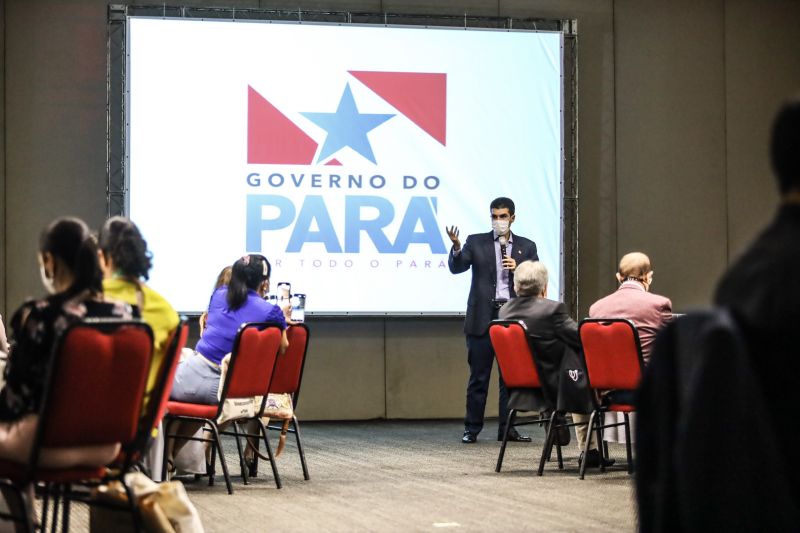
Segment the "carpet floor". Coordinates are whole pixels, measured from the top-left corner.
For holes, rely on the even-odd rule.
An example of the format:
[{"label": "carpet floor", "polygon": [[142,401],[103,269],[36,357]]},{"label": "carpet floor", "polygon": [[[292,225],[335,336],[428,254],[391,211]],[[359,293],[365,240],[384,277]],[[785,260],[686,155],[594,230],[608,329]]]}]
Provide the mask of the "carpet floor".
[{"label": "carpet floor", "polygon": [[475,445],[461,444],[462,424],[454,421],[373,421],[353,423],[305,423],[300,428],[312,480],[304,481],[293,440],[288,440],[285,452],[277,459],[284,487],[277,491],[268,464],[260,463],[259,476],[246,486],[241,483],[234,443],[226,447],[229,467],[236,473],[233,496],[228,496],[220,479],[213,488],[203,480],[185,485],[209,533],[234,531],[445,531],[633,531],[636,525],[632,481],[625,469],[625,446],[611,444],[609,453],[618,463],[604,474],[591,469],[583,481],[578,479],[577,444],[564,448],[564,470],[559,470],[555,461],[548,463],[542,478],[535,473],[544,437],[544,429],[530,425],[531,443],[509,443],[501,474],[493,472],[500,445],[496,440],[496,422],[489,422]]},{"label": "carpet floor", "polygon": [[[462,424],[457,421],[304,422],[300,428],[311,478],[305,482],[293,438],[290,434],[284,452],[277,460],[284,488],[276,489],[268,463],[260,462],[258,476],[247,485],[242,484],[234,440],[224,440],[227,461],[233,478],[234,495],[227,495],[219,466],[215,486],[208,487],[207,478],[179,477],[198,510],[207,533],[230,533],[237,531],[313,532],[408,531],[634,531],[636,526],[633,480],[626,472],[624,445],[610,444],[610,455],[618,462],[604,473],[589,469],[585,481],[578,480],[577,444],[564,448],[564,470],[558,470],[555,460],[548,463],[541,478],[535,472],[544,437],[543,427],[527,426],[533,443],[509,443],[501,474],[494,471],[500,443],[496,441],[496,421],[489,421],[476,444],[461,444]],[[72,508],[71,531],[88,531],[87,511],[81,504]]]}]

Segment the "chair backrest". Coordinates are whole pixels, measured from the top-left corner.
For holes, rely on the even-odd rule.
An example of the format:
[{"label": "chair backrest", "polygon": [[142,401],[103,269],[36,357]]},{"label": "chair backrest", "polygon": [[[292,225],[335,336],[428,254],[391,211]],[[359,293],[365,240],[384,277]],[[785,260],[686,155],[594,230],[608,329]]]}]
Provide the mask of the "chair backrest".
[{"label": "chair backrest", "polygon": [[278,325],[273,323],[257,322],[243,324],[238,331],[235,341],[223,387],[220,404],[221,411],[224,399],[264,396],[268,390],[273,375],[282,337],[282,331]]},{"label": "chair backrest", "polygon": [[630,320],[597,318],[598,319],[583,319],[579,325],[579,333],[585,359],[589,384],[594,389],[615,389],[632,390],[637,388],[640,382],[643,363],[640,340],[635,326]]},{"label": "chair backrest", "polygon": [[135,438],[139,424],[146,383],[153,351],[153,335],[149,326],[141,321],[106,319],[88,319],[67,329],[57,343],[47,379],[38,433],[32,463],[36,462],[39,447],[66,447],[120,443],[124,446]]},{"label": "chair backrest", "polygon": [[286,351],[277,358],[275,369],[269,393],[292,394],[295,407],[301,382],[307,352],[309,337],[309,329],[304,323],[289,325],[287,332],[289,345]]},{"label": "chair backrest", "polygon": [[505,385],[509,388],[539,388],[541,385],[526,327],[523,321],[501,320],[495,320],[490,324],[489,332],[491,341]]},{"label": "chair backrest", "polygon": [[142,418],[142,429],[149,435],[163,419],[174,382],[174,378],[179,361],[181,352],[187,343],[189,331],[188,320],[182,316],[179,323],[169,336],[166,350],[159,369],[153,389],[150,393],[150,397]]}]

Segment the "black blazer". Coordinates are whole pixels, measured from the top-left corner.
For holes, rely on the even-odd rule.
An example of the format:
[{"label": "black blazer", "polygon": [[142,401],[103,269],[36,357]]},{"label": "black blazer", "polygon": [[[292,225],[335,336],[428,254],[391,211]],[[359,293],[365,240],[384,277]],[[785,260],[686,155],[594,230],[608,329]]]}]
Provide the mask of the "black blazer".
[{"label": "black blazer", "polygon": [[[493,307],[492,302],[495,298],[497,273],[496,268],[496,257],[493,231],[485,233],[469,235],[458,256],[454,256],[452,248],[449,255],[448,264],[451,273],[458,274],[466,271],[472,268],[472,278],[467,307],[464,332],[469,335],[482,335],[488,332],[489,323],[492,319]],[[518,264],[526,260],[538,260],[536,244],[532,241],[512,233],[513,237],[512,256]],[[510,297],[516,296],[513,289],[513,273],[509,274]]]},{"label": "black blazer", "polygon": [[[636,495],[638,504],[639,531],[643,533],[725,531],[796,531],[800,520],[796,495],[792,491],[794,469],[789,468],[797,449],[795,438],[791,454],[782,453],[776,430],[782,426],[794,426],[794,419],[774,417],[775,412],[768,403],[739,327],[726,309],[692,312],[667,325],[658,335],[640,386],[636,435]],[[781,389],[787,404],[794,405],[795,389]]]},{"label": "black blazer", "polygon": [[[501,308],[499,318],[505,320],[521,320],[525,323],[528,334],[531,338],[537,369],[539,373],[544,395],[544,404],[535,406],[540,409],[554,407],[560,411],[583,413],[591,413],[592,405],[582,356],[577,324],[568,314],[564,303],[534,296],[525,296],[512,299]],[[570,371],[577,372],[578,378],[570,378]]]}]

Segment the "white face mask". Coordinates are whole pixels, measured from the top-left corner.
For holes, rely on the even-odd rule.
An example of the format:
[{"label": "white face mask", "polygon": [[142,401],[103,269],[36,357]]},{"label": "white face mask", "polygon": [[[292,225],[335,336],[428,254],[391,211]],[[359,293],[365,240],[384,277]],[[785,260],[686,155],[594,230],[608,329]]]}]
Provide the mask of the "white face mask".
[{"label": "white face mask", "polygon": [[54,279],[47,276],[46,270],[43,264],[40,264],[40,274],[42,283],[46,290],[50,294],[55,294],[56,290],[54,284]]},{"label": "white face mask", "polygon": [[508,232],[510,224],[509,220],[492,220],[492,228],[496,235],[504,235]]}]

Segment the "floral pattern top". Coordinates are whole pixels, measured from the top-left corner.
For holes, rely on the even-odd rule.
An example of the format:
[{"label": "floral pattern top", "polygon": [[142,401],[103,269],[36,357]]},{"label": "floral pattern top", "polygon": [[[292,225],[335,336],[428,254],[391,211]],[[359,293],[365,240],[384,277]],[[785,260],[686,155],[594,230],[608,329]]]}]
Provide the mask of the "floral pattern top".
[{"label": "floral pattern top", "polygon": [[0,421],[15,421],[27,414],[39,412],[40,404],[48,365],[54,344],[69,326],[88,317],[107,317],[129,319],[135,317],[131,306],[123,302],[101,300],[91,296],[87,291],[65,300],[57,295],[43,299],[27,301],[16,311],[9,324],[14,342],[10,351],[4,373],[5,385],[0,394]]}]

